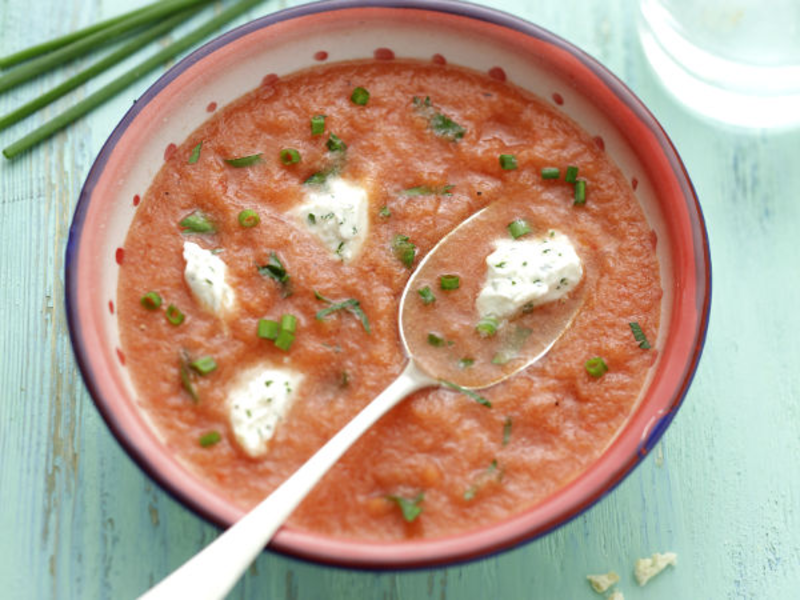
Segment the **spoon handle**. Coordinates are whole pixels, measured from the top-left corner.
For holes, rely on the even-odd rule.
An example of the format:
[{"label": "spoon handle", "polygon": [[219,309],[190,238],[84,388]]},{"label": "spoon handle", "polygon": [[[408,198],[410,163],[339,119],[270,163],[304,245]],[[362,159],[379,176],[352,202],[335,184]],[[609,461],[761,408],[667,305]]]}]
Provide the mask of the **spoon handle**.
[{"label": "spoon handle", "polygon": [[221,599],[230,591],[247,568],[263,549],[282,524],[319,481],[353,443],[381,417],[410,393],[436,383],[410,360],[403,372],[379,395],[324,445],[288,479],[251,511],[223,533],[213,542],[149,591],[141,596],[140,600],[171,600],[175,598],[210,599]]}]

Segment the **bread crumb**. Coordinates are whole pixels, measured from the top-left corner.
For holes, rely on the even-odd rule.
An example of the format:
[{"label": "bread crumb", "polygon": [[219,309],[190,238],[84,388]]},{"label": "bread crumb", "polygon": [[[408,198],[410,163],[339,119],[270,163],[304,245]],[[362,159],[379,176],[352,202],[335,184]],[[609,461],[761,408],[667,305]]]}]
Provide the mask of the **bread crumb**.
[{"label": "bread crumb", "polygon": [[614,591],[608,596],[607,600],[624,600],[624,596],[622,592],[618,591]]},{"label": "bread crumb", "polygon": [[640,586],[644,586],[651,578],[657,575],[669,565],[677,566],[677,554],[670,552],[664,553],[654,553],[651,558],[641,558],[635,561],[634,574]]},{"label": "bread crumb", "polygon": [[602,594],[608,590],[613,585],[619,582],[621,578],[613,571],[606,574],[596,575],[588,575],[587,578],[595,592]]}]

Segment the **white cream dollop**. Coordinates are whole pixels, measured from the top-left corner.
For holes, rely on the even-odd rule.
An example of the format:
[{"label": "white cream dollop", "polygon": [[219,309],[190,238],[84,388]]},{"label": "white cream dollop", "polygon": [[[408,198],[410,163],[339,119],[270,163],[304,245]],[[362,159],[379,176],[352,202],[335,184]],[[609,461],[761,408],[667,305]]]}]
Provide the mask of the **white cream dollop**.
[{"label": "white cream dollop", "polygon": [[357,256],[366,238],[369,223],[368,214],[368,194],[366,189],[337,177],[329,179],[323,186],[307,186],[304,203],[295,210],[302,223],[336,256],[347,262]]},{"label": "white cream dollop", "polygon": [[186,263],[184,277],[197,301],[208,310],[220,316],[226,311],[233,307],[235,300],[235,294],[232,288],[226,281],[227,269],[226,263],[211,251],[204,249],[192,242],[184,242],[183,256]]},{"label": "white cream dollop", "polygon": [[303,375],[290,369],[276,367],[265,364],[244,371],[235,379],[228,392],[227,399],[230,422],[236,441],[247,454],[253,457],[263,456],[268,451],[268,442],[273,436],[279,423],[284,419],[292,404],[303,379]]},{"label": "white cream dollop", "polygon": [[583,275],[581,261],[568,237],[552,230],[543,237],[534,239],[498,240],[495,249],[486,259],[488,271],[485,283],[476,300],[476,307],[481,317],[490,315],[501,319],[515,317],[525,306],[536,306],[559,299],[576,287]]}]

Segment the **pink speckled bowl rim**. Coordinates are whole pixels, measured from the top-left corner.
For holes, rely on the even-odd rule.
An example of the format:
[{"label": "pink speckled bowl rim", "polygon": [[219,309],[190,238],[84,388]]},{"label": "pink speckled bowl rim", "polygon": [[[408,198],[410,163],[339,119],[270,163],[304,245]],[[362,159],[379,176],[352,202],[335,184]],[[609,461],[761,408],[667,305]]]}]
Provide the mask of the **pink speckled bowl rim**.
[{"label": "pink speckled bowl rim", "polygon": [[288,555],[327,564],[363,568],[406,568],[442,565],[483,557],[539,537],[581,514],[614,488],[634,468],[661,437],[684,399],[698,364],[707,331],[711,293],[711,271],[708,239],[700,206],[685,168],[671,142],[652,114],[622,82],[591,57],[555,35],[521,19],[492,9],[454,1],[332,1],[305,5],[271,14],[218,37],[179,62],[146,91],[120,122],[103,147],[86,180],[74,216],[66,252],[66,307],[73,349],[87,387],[95,403],[115,437],[140,467],[178,500],[207,519],[225,528],[240,514],[189,475],[153,436],[144,432],[134,402],[115,394],[114,375],[102,366],[102,341],[91,313],[95,305],[89,296],[96,289],[89,266],[98,235],[86,225],[94,207],[103,200],[93,195],[110,157],[141,111],[168,88],[183,72],[200,62],[213,60],[213,53],[251,33],[293,19],[313,19],[315,15],[338,13],[345,19],[356,18],[362,10],[420,10],[443,22],[467,18],[476,26],[522,36],[537,43],[543,59],[568,72],[575,86],[587,92],[622,129],[632,146],[643,149],[639,157],[664,188],[658,196],[683,199],[669,204],[667,215],[672,235],[671,251],[676,279],[673,310],[667,322],[661,325],[670,329],[656,374],[645,397],[613,443],[587,471],[539,505],[487,527],[444,538],[388,542],[335,539],[285,527],[275,537],[269,547]]}]

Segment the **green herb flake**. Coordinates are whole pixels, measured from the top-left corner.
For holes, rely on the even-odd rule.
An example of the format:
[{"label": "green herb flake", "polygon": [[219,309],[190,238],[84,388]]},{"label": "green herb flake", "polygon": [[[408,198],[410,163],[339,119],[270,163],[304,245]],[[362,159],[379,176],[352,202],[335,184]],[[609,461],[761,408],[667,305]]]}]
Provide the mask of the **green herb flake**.
[{"label": "green herb flake", "polygon": [[368,102],[370,98],[370,94],[365,88],[361,87],[356,87],[353,91],[350,98],[353,103],[360,106],[365,106]]},{"label": "green herb flake", "polygon": [[379,216],[383,218],[388,218],[392,216],[391,210],[389,209],[387,205],[383,205],[385,206],[382,206],[379,212]]},{"label": "green herb flake", "polygon": [[405,189],[400,193],[404,196],[410,197],[434,195],[453,196],[451,191],[455,186],[451,184],[448,184],[440,187],[425,185],[421,185]]},{"label": "green herb flake", "polygon": [[587,184],[585,180],[579,180],[575,182],[574,195],[574,205],[583,205],[586,203],[587,189]]},{"label": "green herb flake", "polygon": [[479,320],[475,328],[477,333],[483,338],[495,336],[499,327],[499,322],[497,318],[491,315],[486,315]]},{"label": "green herb flake", "polygon": [[417,112],[428,120],[430,129],[437,135],[452,142],[456,142],[463,138],[467,130],[446,115],[435,110],[429,96],[423,100],[416,96],[412,98],[412,103]]},{"label": "green herb flake", "polygon": [[491,402],[482,396],[472,390],[470,390],[452,382],[440,379],[439,383],[443,385],[466,395],[478,403],[488,408],[492,407]]},{"label": "green herb flake", "polygon": [[268,319],[259,319],[257,329],[257,336],[262,339],[266,339],[274,341],[277,337],[280,330],[280,325],[277,321]]},{"label": "green herb flake", "polygon": [[436,301],[436,298],[429,286],[425,286],[425,287],[418,290],[418,293],[422,300],[423,304],[428,305]]},{"label": "green herb flake", "polygon": [[460,276],[451,274],[441,275],[439,279],[440,281],[440,287],[442,290],[449,291],[457,290],[460,286]]},{"label": "green herb flake", "polygon": [[609,369],[607,365],[602,357],[595,357],[586,361],[585,368],[589,375],[595,378],[601,378]]},{"label": "green herb flake", "polygon": [[517,239],[531,232],[532,231],[528,223],[523,219],[517,219],[508,224],[507,228],[510,234],[513,239]]},{"label": "green herb flake", "polygon": [[545,167],[541,169],[541,176],[543,180],[555,180],[560,178],[560,169],[557,167]]},{"label": "green herb flake", "polygon": [[428,333],[427,338],[428,344],[435,347],[442,347],[446,345],[445,339],[441,337],[435,333],[431,332],[432,333]]},{"label": "green herb flake", "polygon": [[203,142],[201,141],[194,147],[192,151],[188,160],[188,164],[196,164],[199,160],[201,153]]},{"label": "green herb flake", "polygon": [[278,257],[276,253],[273,250],[270,254],[268,263],[265,265],[257,267],[259,274],[270,278],[285,286],[289,283],[290,277],[283,264]]},{"label": "green herb flake", "polygon": [[262,153],[257,153],[259,154],[250,155],[236,158],[224,159],[224,162],[233,167],[238,168],[243,168],[248,167],[261,162],[262,158]]},{"label": "green herb flake", "polygon": [[324,133],[325,129],[325,123],[326,115],[313,115],[310,121],[311,131],[311,135],[320,135]]},{"label": "green herb flake", "polygon": [[511,438],[513,421],[511,416],[507,416],[504,421],[503,430],[502,445],[506,447],[509,443]]},{"label": "green herb flake", "polygon": [[347,149],[347,145],[334,133],[330,133],[326,145],[329,151],[334,152],[343,152]]},{"label": "green herb flake", "polygon": [[475,362],[475,359],[466,357],[461,359],[458,362],[458,367],[463,370],[469,368],[473,366]]},{"label": "green herb flake", "polygon": [[212,446],[216,444],[221,441],[221,434],[217,431],[212,431],[202,434],[199,438],[199,443],[201,447],[207,448]]},{"label": "green herb flake", "polygon": [[200,234],[216,232],[216,227],[209,217],[199,210],[195,210],[180,221],[179,225],[182,229],[182,233],[187,234],[191,234],[196,233]]},{"label": "green herb flake", "polygon": [[199,403],[199,396],[193,383],[189,366],[189,361],[187,357],[182,357],[180,367],[180,376],[182,388],[189,394],[194,403]]},{"label": "green herb flake", "polygon": [[323,320],[332,313],[342,310],[349,312],[358,318],[361,322],[363,327],[367,334],[371,333],[370,325],[367,317],[360,305],[360,301],[354,298],[348,299],[340,302],[336,302],[327,298],[315,290],[314,292],[316,299],[331,305],[317,312],[315,318],[318,320]]},{"label": "green herb flake", "polygon": [[579,170],[577,166],[568,166],[566,170],[565,177],[565,181],[568,183],[576,183]]},{"label": "green herb flake", "polygon": [[406,498],[401,496],[393,495],[386,496],[387,499],[396,503],[401,510],[404,520],[410,523],[416,520],[416,518],[423,512],[423,507],[419,505],[424,501],[424,492],[420,492],[415,498]]},{"label": "green herb flake", "polygon": [[205,356],[191,362],[189,365],[194,371],[203,376],[207,375],[217,369],[217,364],[215,360],[212,356]]},{"label": "green herb flake", "polygon": [[499,162],[501,169],[506,170],[517,170],[518,166],[517,160],[515,155],[507,154],[499,154]]},{"label": "green herb flake", "polygon": [[396,258],[402,262],[407,268],[411,268],[413,264],[416,254],[416,245],[409,241],[408,236],[398,234],[393,238],[392,245],[392,249]]},{"label": "green herb flake", "polygon": [[475,482],[465,491],[463,496],[465,500],[470,501],[474,498],[478,491],[493,479],[497,481],[501,481],[503,476],[503,471],[499,470],[497,461],[495,458],[486,469],[476,477]]},{"label": "green herb flake", "polygon": [[651,345],[648,340],[640,325],[636,322],[630,322],[629,325],[632,331],[635,340],[638,344],[641,349],[651,349]]}]

